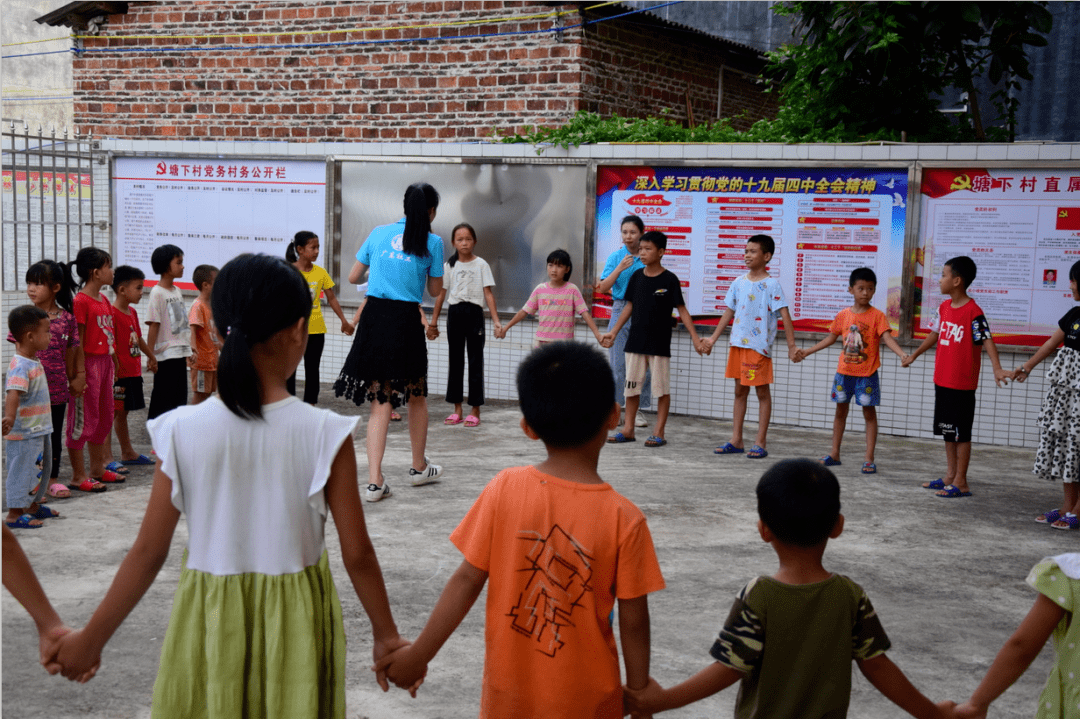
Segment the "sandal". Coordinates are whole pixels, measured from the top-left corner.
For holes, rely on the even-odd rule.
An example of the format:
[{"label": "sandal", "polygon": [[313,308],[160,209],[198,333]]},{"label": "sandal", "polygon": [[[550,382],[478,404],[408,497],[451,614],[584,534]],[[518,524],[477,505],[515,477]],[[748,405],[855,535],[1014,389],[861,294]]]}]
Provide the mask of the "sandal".
[{"label": "sandal", "polygon": [[43,522],[29,514],[24,514],[14,521],[6,521],[5,523],[8,528],[15,529],[17,528],[22,529],[39,528],[43,526]]},{"label": "sandal", "polygon": [[38,509],[32,514],[29,515],[36,519],[51,519],[60,517],[59,512],[43,505],[39,505]]},{"label": "sandal", "polygon": [[935,493],[935,496],[942,498],[956,498],[973,496],[971,491],[962,491],[953,485],[949,484],[944,486],[941,491]]},{"label": "sandal", "polygon": [[864,462],[861,469],[861,473],[866,474],[877,474],[876,464],[872,462]]},{"label": "sandal", "polygon": [[1050,525],[1055,529],[1065,530],[1076,529],[1080,526],[1080,517],[1066,514],[1061,516],[1061,517]]},{"label": "sandal", "polygon": [[632,436],[627,438],[621,431],[607,438],[607,443],[616,443],[614,444],[636,442],[636,438]]},{"label": "sandal", "polygon": [[464,427],[477,427],[480,425],[481,421],[479,417],[472,415],[470,415],[464,419]]},{"label": "sandal", "polygon": [[922,484],[922,488],[932,490],[943,490],[946,486],[942,478],[937,479],[930,482]]},{"label": "sandal", "polygon": [[1059,509],[1053,509],[1038,516],[1035,520],[1037,523],[1052,524],[1058,520],[1062,515]]},{"label": "sandal", "polygon": [[667,444],[666,439],[653,435],[648,438],[644,443],[644,446],[649,447],[661,447]]},{"label": "sandal", "polygon": [[745,452],[744,448],[734,446],[731,442],[728,442],[722,446],[719,446],[714,449],[714,454],[741,454]]},{"label": "sandal", "polygon": [[444,425],[455,425],[460,424],[464,421],[461,416],[457,413],[452,413],[444,419]]},{"label": "sandal", "polygon": [[122,483],[126,481],[125,477],[109,470],[106,470],[100,478],[92,478],[99,482],[109,483]]},{"label": "sandal", "polygon": [[107,492],[107,487],[99,482],[98,481],[87,478],[78,484],[69,484],[68,487],[70,490],[74,490],[91,493]]},{"label": "sandal", "polygon": [[834,459],[830,455],[826,455],[819,460],[825,467],[840,466],[843,464],[840,460]]},{"label": "sandal", "polygon": [[113,461],[106,465],[106,470],[113,472],[119,475],[127,475],[129,471],[122,463],[117,461]]},{"label": "sandal", "polygon": [[393,421],[402,421],[402,415],[397,412],[393,410],[391,411],[390,420]]},{"label": "sandal", "polygon": [[767,457],[768,453],[765,449],[760,446],[755,444],[750,451],[746,453],[746,457],[752,459],[762,459]]},{"label": "sandal", "polygon": [[140,454],[136,459],[128,460],[121,460],[120,464],[127,466],[150,465],[154,465],[154,460],[147,456]]}]

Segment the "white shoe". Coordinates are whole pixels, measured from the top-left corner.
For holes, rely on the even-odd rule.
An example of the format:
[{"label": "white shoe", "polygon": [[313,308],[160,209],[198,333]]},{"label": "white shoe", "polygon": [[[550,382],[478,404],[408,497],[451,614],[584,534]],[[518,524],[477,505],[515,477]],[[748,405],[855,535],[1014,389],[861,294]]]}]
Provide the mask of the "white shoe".
[{"label": "white shoe", "polygon": [[409,478],[412,486],[421,486],[435,482],[437,482],[443,471],[442,467],[433,464],[425,458],[426,462],[426,469],[422,471],[418,471],[412,468],[409,471]]},{"label": "white shoe", "polygon": [[388,484],[384,479],[382,488],[375,484],[368,484],[365,494],[365,498],[367,502],[377,502],[385,498],[392,496],[392,492]]},{"label": "white shoe", "polygon": [[635,422],[635,427],[648,427],[649,423],[641,411],[638,411],[636,415]]}]

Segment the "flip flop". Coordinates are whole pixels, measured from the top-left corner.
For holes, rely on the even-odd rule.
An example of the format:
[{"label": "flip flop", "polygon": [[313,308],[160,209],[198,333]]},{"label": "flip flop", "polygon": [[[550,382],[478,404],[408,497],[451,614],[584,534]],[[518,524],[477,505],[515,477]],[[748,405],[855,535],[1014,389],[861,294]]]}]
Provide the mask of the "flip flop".
[{"label": "flip flop", "polygon": [[825,455],[820,461],[824,466],[828,467],[837,466],[842,466],[842,461],[834,459],[829,455]]},{"label": "flip flop", "polygon": [[922,488],[932,490],[941,490],[945,488],[945,484],[942,478],[937,479],[930,482],[922,484]]},{"label": "flip flop", "polygon": [[[5,521],[6,526],[12,529],[28,529],[39,528],[43,526],[43,522],[29,514],[24,514],[14,521]],[[30,522],[38,522],[38,524],[33,524]]]},{"label": "flip flop", "polygon": [[117,461],[113,461],[106,465],[106,470],[114,473],[120,475],[127,475],[129,471],[122,463]]},{"label": "flip flop", "polygon": [[444,419],[444,425],[455,425],[460,424],[464,421],[461,416],[457,413],[452,413]]},{"label": "flip flop", "polygon": [[667,444],[666,439],[653,435],[648,438],[644,443],[644,446],[649,447],[661,447]]},{"label": "flip flop", "polygon": [[768,452],[763,448],[758,445],[754,445],[749,452],[746,453],[747,458],[754,459],[762,459],[768,457]]},{"label": "flip flop", "polygon": [[876,464],[871,462],[864,462],[861,469],[861,473],[866,474],[877,474]]},{"label": "flip flop", "polygon": [[128,460],[121,460],[120,464],[127,466],[152,465],[155,463],[153,459],[141,454],[136,459]]},{"label": "flip flop", "polygon": [[627,437],[621,432],[616,432],[615,434],[607,438],[607,443],[616,443],[614,444],[636,442],[636,437]]},{"label": "flip flop", "polygon": [[40,504],[37,511],[30,516],[34,517],[36,519],[48,519],[61,517],[60,516],[59,512]]},{"label": "flip flop", "polygon": [[478,427],[481,422],[480,418],[472,415],[470,415],[464,419],[464,427]]},{"label": "flip flop", "polygon": [[730,442],[728,442],[722,446],[718,447],[713,450],[714,454],[741,454],[745,452],[744,448],[736,447]]},{"label": "flip flop", "polygon": [[77,484],[69,484],[67,489],[91,493],[105,492],[109,488],[97,481],[88,478]]},{"label": "flip flop", "polygon": [[1062,515],[1059,509],[1053,509],[1038,516],[1035,520],[1037,523],[1052,524],[1059,519]]},{"label": "flip flop", "polygon": [[962,491],[953,485],[945,485],[941,491],[935,493],[935,496],[942,498],[955,498],[972,496],[972,492],[968,491]]}]

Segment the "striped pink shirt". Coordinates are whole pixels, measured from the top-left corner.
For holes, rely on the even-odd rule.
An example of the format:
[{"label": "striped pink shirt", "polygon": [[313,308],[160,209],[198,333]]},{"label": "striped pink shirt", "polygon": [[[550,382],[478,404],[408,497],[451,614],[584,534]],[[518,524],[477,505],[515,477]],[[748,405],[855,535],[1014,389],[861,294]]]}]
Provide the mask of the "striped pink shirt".
[{"label": "striped pink shirt", "polygon": [[527,314],[538,316],[539,324],[536,336],[539,341],[546,342],[573,339],[575,316],[588,311],[584,299],[578,287],[569,281],[557,289],[545,281],[535,288],[523,309]]}]

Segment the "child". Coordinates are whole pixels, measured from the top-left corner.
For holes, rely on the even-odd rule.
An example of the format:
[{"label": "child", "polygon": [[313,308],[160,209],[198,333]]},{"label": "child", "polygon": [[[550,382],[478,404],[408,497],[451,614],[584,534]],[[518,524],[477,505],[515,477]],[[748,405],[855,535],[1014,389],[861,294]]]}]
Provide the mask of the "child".
[{"label": "child", "polygon": [[617,426],[620,409],[615,400],[613,375],[606,358],[595,349],[579,343],[561,342],[535,349],[518,367],[517,384],[526,437],[543,440],[548,458],[537,466],[506,469],[490,482],[450,538],[465,557],[444,590],[417,642],[375,664],[399,686],[410,686],[423,676],[427,665],[467,613],[489,579],[485,621],[485,663],[481,704],[481,717],[589,717],[614,719],[623,716],[618,653],[611,624],[616,598],[627,685],[640,688],[647,680],[650,647],[647,594],[665,587],[643,513],[597,475],[598,460],[608,430]]},{"label": "child", "polygon": [[28,501],[37,471],[35,464],[39,453],[43,458],[43,466],[51,466],[51,439],[52,429],[47,380],[44,369],[36,357],[37,353],[47,349],[51,339],[49,318],[46,312],[32,305],[23,305],[12,310],[8,318],[9,331],[16,341],[16,352],[8,368],[2,430],[5,437],[7,526],[11,528],[36,528],[42,526],[42,519],[60,516],[57,512],[39,503],[44,493],[44,482],[40,483],[32,501]]},{"label": "child", "polygon": [[[1060,508],[1043,513],[1036,518],[1036,522],[1047,523],[1057,529],[1077,529],[1080,518],[1080,415],[1077,411],[1076,397],[1080,396],[1080,305],[1069,310],[1059,321],[1058,328],[1036,353],[1012,373],[1012,380],[1023,383],[1032,370],[1064,341],[1064,346],[1058,353],[1047,373],[1047,380],[1050,384],[1038,420],[1041,430],[1040,443],[1032,473],[1052,481],[1059,480],[1063,481],[1064,501]],[[1080,260],[1072,265],[1069,274],[1070,287],[1074,301],[1080,301]]]},{"label": "child", "polygon": [[1034,716],[1038,719],[1076,717],[1077,675],[1080,671],[1080,653],[1075,649],[1080,637],[1080,623],[1071,621],[1080,600],[1080,553],[1068,553],[1044,559],[1031,570],[1026,581],[1039,593],[1029,613],[998,654],[983,680],[967,702],[955,707],[954,716],[964,719],[982,719],[986,717],[989,705],[1024,673],[1052,635],[1057,658],[1040,698]]},{"label": "child", "polygon": [[155,375],[147,418],[153,419],[176,407],[187,404],[187,389],[188,385],[187,368],[194,365],[193,349],[190,343],[190,329],[183,296],[173,282],[184,275],[183,251],[175,245],[167,244],[155,249],[151,256],[151,265],[154,272],[160,274],[160,282],[151,289],[146,323],[148,327],[147,342],[158,361],[158,370]]},{"label": "child", "polygon": [[[102,286],[111,285],[114,275],[109,254],[100,248],[84,247],[78,252],[74,265],[83,285],[72,303],[80,337],[82,366],[76,372],[85,374],[86,386],[82,396],[73,396],[69,404],[69,419],[66,432],[66,441],[73,470],[73,477],[69,489],[92,493],[106,491],[103,483],[124,482],[124,476],[106,468],[109,452],[109,438],[112,430],[114,410],[113,391],[115,372],[115,339],[112,306],[101,291]],[[81,450],[89,442],[90,472],[86,470]]]},{"label": "child", "polygon": [[950,296],[939,307],[929,326],[935,328],[915,351],[902,361],[902,366],[907,368],[920,355],[937,343],[934,374],[935,398],[933,433],[944,437],[947,459],[947,477],[922,484],[923,488],[937,490],[936,495],[943,498],[971,497],[967,476],[971,452],[971,441],[982,348],[985,347],[992,364],[995,382],[999,386],[1007,382],[1009,375],[1002,369],[988,323],[979,306],[966,292],[976,276],[976,264],[970,257],[961,256],[945,261],[939,286],[940,293]]},{"label": "child", "polygon": [[[435,301],[431,320],[426,331],[428,338],[434,340],[437,336],[437,320],[444,300],[448,303],[447,331],[449,350],[449,362],[446,401],[454,405],[454,412],[444,419],[444,424],[451,425],[462,423],[467,427],[477,427],[480,423],[480,405],[484,404],[483,352],[486,332],[482,304],[488,305],[496,334],[502,329],[492,288],[495,284],[488,262],[472,253],[477,241],[474,228],[467,223],[460,223],[452,230],[452,241],[455,251],[444,266],[444,288]],[[468,417],[462,419],[463,381],[466,347],[468,351],[469,373],[469,391],[468,402],[471,408]]]},{"label": "child", "polygon": [[218,335],[210,309],[212,290],[218,269],[209,265],[198,265],[191,276],[200,293],[193,303],[188,317],[194,361],[191,370],[191,384],[193,395],[193,404],[198,404],[211,396],[217,389],[217,373],[218,357],[220,348]]},{"label": "child", "polygon": [[221,271],[212,301],[217,326],[229,327],[220,359],[221,396],[172,412],[147,424],[158,461],[144,521],[108,592],[85,628],[62,637],[57,659],[66,678],[78,677],[100,660],[102,648],[145,593],[165,561],[181,511],[186,515],[188,547],[155,682],[153,706],[176,716],[225,716],[320,717],[345,715],[345,645],[341,611],[325,549],[324,527],[329,509],[339,530],[343,562],[373,627],[375,660],[403,645],[393,621],[378,561],[366,529],[357,486],[353,433],[357,419],[308,406],[288,394],[284,383],[303,357],[312,297],[298,271],[278,257],[244,254],[227,263]]},{"label": "child", "polygon": [[744,454],[743,430],[750,387],[755,387],[759,408],[758,432],[753,446],[746,456],[752,459],[767,458],[766,439],[771,413],[771,394],[769,386],[773,380],[772,349],[777,331],[777,317],[782,318],[790,360],[799,361],[787,302],[780,282],[768,274],[767,267],[776,249],[772,236],[759,234],[748,238],[743,258],[749,272],[734,281],[729,288],[725,298],[726,309],[712,335],[702,341],[702,350],[708,355],[724,328],[731,323],[729,356],[725,376],[734,379],[735,395],[733,406],[733,431],[731,440],[713,451],[717,454]]},{"label": "child", "polygon": [[861,470],[862,474],[874,474],[877,470],[874,457],[878,428],[876,408],[880,403],[880,383],[878,378],[881,340],[902,360],[907,356],[893,337],[889,323],[883,312],[869,305],[876,289],[876,275],[870,268],[857,268],[850,274],[848,291],[854,298],[854,305],[839,312],[829,329],[829,335],[811,348],[796,352],[800,361],[806,357],[833,344],[840,336],[844,335],[843,348],[832,384],[831,399],[836,404],[831,451],[820,460],[826,466],[841,466],[840,447],[852,398],[862,409],[866,426],[866,454]]},{"label": "child", "polygon": [[653,434],[645,442],[646,447],[660,447],[667,444],[664,434],[670,403],[671,314],[675,309],[688,331],[696,351],[701,352],[698,335],[684,303],[678,276],[662,267],[661,262],[667,243],[667,236],[657,230],[644,233],[639,242],[639,256],[645,268],[634,272],[627,285],[624,310],[613,328],[600,339],[604,347],[611,347],[623,325],[632,320],[625,353],[626,383],[624,388],[626,408],[623,430],[608,438],[609,443],[635,442],[635,420],[647,369],[651,369],[651,386],[657,408],[657,419]]},{"label": "child", "polygon": [[536,334],[536,346],[560,340],[572,340],[574,336],[574,315],[580,315],[599,342],[600,335],[578,287],[569,281],[572,271],[572,263],[569,253],[559,248],[551,252],[547,258],[547,270],[549,281],[536,286],[525,305],[512,319],[495,332],[496,338],[501,339],[505,337],[508,330],[528,315],[537,314],[538,324]]},{"label": "child", "polygon": [[764,473],[757,486],[760,537],[776,551],[780,567],[774,575],[754,578],[738,594],[724,626],[709,652],[715,662],[679,685],[664,690],[652,678],[643,692],[627,687],[628,709],[645,714],[670,710],[706,698],[741,680],[735,715],[747,719],[779,719],[802,717],[846,717],[850,699],[852,659],[877,690],[915,717],[941,717],[943,713],[909,682],[900,669],[885,654],[891,645],[864,590],[848,577],[828,572],[821,562],[828,540],[839,537],[844,527],[839,482],[830,470],[809,459],[782,460]]},{"label": "child", "polygon": [[116,298],[112,309],[117,346],[118,374],[113,387],[114,409],[114,427],[120,448],[120,465],[151,465],[154,461],[133,449],[128,426],[128,412],[145,409],[143,386],[141,354],[147,355],[149,372],[157,372],[157,362],[153,352],[142,336],[137,313],[133,305],[139,303],[143,294],[145,275],[139,268],[123,265],[115,268],[112,286]]},{"label": "child", "polygon": [[[326,326],[322,312],[321,299],[324,294],[328,304],[341,321],[341,330],[346,335],[353,335],[354,325],[348,322],[332,289],[335,285],[329,274],[322,268],[313,263],[319,256],[320,246],[318,235],[309,231],[298,231],[286,251],[286,259],[299,269],[307,281],[313,297],[313,302],[308,324],[309,338],[304,358],[305,376],[304,401],[310,404],[317,404],[320,387],[320,370],[321,358],[325,343]],[[290,393],[295,395],[295,374],[289,378],[287,387]]]}]

